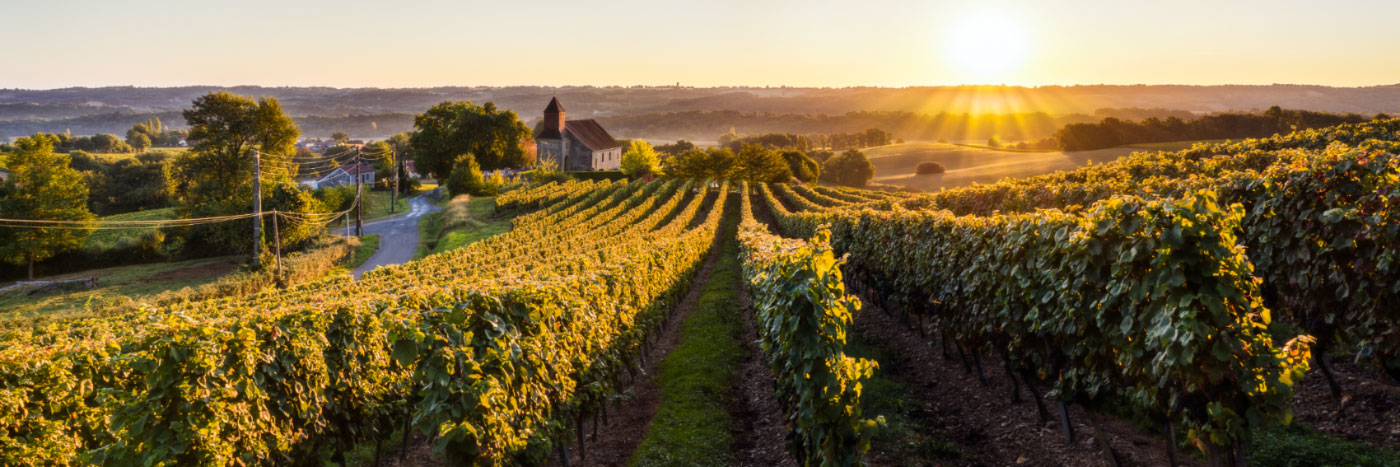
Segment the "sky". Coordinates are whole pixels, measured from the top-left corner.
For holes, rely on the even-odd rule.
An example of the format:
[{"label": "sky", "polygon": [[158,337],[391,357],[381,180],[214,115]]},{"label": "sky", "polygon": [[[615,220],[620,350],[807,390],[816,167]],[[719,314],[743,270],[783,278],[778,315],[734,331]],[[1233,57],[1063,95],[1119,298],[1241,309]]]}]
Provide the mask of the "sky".
[{"label": "sky", "polygon": [[844,1],[711,0],[706,2],[575,0],[220,1],[0,0],[0,88],[43,89],[76,86],[264,85],[269,86],[393,87],[538,85],[853,86],[1143,84],[1308,84],[1362,86],[1400,83],[1400,0],[1150,1],[1126,0],[1002,1],[882,0]]}]

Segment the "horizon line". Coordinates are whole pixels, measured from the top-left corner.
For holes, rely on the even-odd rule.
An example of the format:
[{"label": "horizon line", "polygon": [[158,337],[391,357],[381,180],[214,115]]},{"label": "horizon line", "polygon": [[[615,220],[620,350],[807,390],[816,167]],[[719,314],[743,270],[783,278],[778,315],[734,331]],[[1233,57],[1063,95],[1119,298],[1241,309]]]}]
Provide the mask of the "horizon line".
[{"label": "horizon line", "polygon": [[454,88],[543,88],[566,89],[606,88],[733,89],[893,89],[958,88],[974,87],[983,88],[1024,88],[1029,89],[1091,87],[1148,87],[1163,86],[1186,87],[1272,87],[1277,86],[1320,87],[1338,89],[1358,89],[1400,86],[1400,82],[1352,86],[1299,83],[1220,83],[1208,84],[1152,83],[1119,84],[1107,83],[1045,84],[1036,85],[1014,84],[937,84],[897,86],[883,85],[809,86],[791,85],[717,85],[709,86],[662,84],[617,84],[607,85],[585,84],[552,85],[530,84],[492,85],[470,84],[418,86],[356,86],[241,84],[233,85],[205,84],[156,85],[120,84],[90,86],[86,85],[45,88],[0,87],[0,91],[54,91],[74,89],[136,88],[155,89],[202,88],[325,88],[342,90],[365,89],[431,89]]}]

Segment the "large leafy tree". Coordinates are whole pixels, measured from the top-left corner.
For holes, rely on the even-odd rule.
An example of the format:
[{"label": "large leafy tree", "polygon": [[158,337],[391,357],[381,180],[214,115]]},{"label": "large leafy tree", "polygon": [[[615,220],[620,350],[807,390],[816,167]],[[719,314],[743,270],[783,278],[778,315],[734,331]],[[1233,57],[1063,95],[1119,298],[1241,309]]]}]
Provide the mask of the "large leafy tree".
[{"label": "large leafy tree", "polygon": [[[294,186],[291,159],[300,131],[274,98],[255,99],[218,91],[196,98],[191,109],[184,111],[184,118],[190,125],[189,138],[196,142],[191,151],[176,163],[178,176],[184,178],[184,201],[180,210],[183,217],[192,218],[250,213],[252,206],[253,150],[261,151],[261,172],[264,209],[300,212],[324,212],[324,207],[318,202],[287,196],[272,197],[275,192],[285,191],[285,186]],[[193,228],[186,234],[186,245],[203,252],[246,252],[249,248],[247,236],[252,230],[248,220],[213,224]],[[295,245],[306,239],[298,229],[289,229],[290,234],[281,235],[284,243]],[[278,199],[286,200],[286,205],[278,204]]]},{"label": "large leafy tree", "polygon": [[727,149],[720,148],[698,149],[693,149],[673,158],[668,158],[665,171],[667,175],[682,178],[711,179],[729,179],[737,167],[737,161],[735,155]]},{"label": "large leafy tree", "polygon": [[852,187],[864,187],[874,176],[874,167],[863,152],[853,149],[845,151],[841,154],[826,160],[820,174],[821,180]]},{"label": "large leafy tree", "polygon": [[[41,134],[34,137],[19,139],[16,144],[17,151],[9,156],[7,164],[10,176],[0,187],[0,217],[15,219],[60,221],[90,221],[95,216],[87,209],[88,188],[81,173],[69,167],[67,155],[53,153],[54,140]],[[47,259],[63,251],[80,247],[88,232],[80,229],[58,228],[0,228],[0,258],[13,263],[28,263],[28,277],[33,280],[35,262]]]},{"label": "large leafy tree", "polygon": [[[190,126],[189,138],[196,142],[185,163],[187,170],[185,174],[190,180],[190,200],[221,201],[238,196],[236,187],[251,184],[254,163],[252,151],[261,151],[265,177],[269,175],[291,177],[289,160],[300,132],[289,116],[284,114],[276,98],[253,99],[224,92],[206,94],[194,100],[192,108],[183,112],[183,116]],[[197,205],[188,206],[197,209]]]},{"label": "large leafy tree", "polygon": [[736,170],[733,178],[754,182],[775,183],[784,183],[790,181],[792,174],[787,163],[777,152],[762,145],[743,143],[736,155]]},{"label": "large leafy tree", "polygon": [[531,136],[530,130],[513,111],[499,110],[491,101],[480,107],[469,102],[448,101],[434,106],[426,112],[415,117],[416,132],[410,138],[415,164],[419,171],[441,177],[449,175],[457,158],[460,154],[472,154],[482,170],[494,170],[504,168],[529,166],[534,162],[523,148],[522,142]]}]

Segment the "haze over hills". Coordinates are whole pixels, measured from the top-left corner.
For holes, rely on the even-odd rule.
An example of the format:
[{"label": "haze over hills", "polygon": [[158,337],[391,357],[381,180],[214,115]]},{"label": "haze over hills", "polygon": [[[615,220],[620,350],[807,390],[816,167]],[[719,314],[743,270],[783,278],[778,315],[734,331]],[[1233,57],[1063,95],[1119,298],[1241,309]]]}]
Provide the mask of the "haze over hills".
[{"label": "haze over hills", "polygon": [[[411,128],[413,115],[445,100],[489,101],[520,114],[527,123],[537,120],[544,103],[556,95],[566,104],[571,118],[610,118],[621,137],[714,137],[714,125],[689,129],[630,125],[640,115],[682,112],[730,111],[747,113],[843,116],[851,112],[906,112],[916,114],[981,114],[1036,113],[1051,116],[1078,116],[1053,124],[1093,121],[1115,112],[1095,112],[1104,109],[1156,109],[1155,115],[1260,110],[1276,105],[1286,108],[1369,114],[1400,111],[1399,84],[1356,88],[1307,85],[1229,85],[1207,86],[1169,85],[1098,85],[1023,87],[1014,86],[870,87],[827,88],[757,87],[495,87],[367,88],[217,86],[67,88],[42,90],[0,89],[0,137],[14,137],[41,131],[79,134],[118,133],[149,116],[158,116],[173,128],[184,127],[180,113],[196,96],[222,89],[241,95],[278,97],[286,111],[297,118],[306,136],[325,136],[342,129],[357,137],[381,137]],[[757,131],[806,131],[802,128],[783,128],[780,123],[750,128]],[[1034,128],[1022,136],[1032,137],[1043,132]],[[728,120],[743,120],[732,114]]]}]

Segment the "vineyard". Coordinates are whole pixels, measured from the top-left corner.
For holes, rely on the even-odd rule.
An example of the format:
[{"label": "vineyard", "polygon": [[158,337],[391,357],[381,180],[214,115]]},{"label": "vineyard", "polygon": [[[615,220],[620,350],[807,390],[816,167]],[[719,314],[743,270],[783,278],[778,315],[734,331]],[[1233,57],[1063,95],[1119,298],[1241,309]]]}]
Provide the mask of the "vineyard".
[{"label": "vineyard", "polygon": [[[453,465],[536,465],[588,459],[585,421],[604,422],[641,380],[654,377],[659,338],[678,331],[668,323],[710,259],[734,241],[757,351],[789,461],[804,465],[860,465],[888,421],[868,408],[867,382],[883,371],[883,362],[852,355],[851,338],[862,315],[881,313],[986,385],[991,375],[1009,383],[1011,402],[1031,401],[1026,418],[1057,428],[1073,443],[1072,406],[1088,411],[1105,462],[1117,465],[1119,453],[1104,440],[1100,419],[1112,414],[1138,413],[1164,442],[1172,463],[1196,462],[1177,445],[1191,445],[1211,465],[1244,465],[1263,428],[1293,423],[1299,382],[1318,369],[1343,410],[1354,391],[1335,376],[1329,359],[1342,356],[1383,387],[1400,379],[1400,151],[1400,120],[1384,120],[1165,153],[1146,153],[1066,172],[925,194],[892,193],[837,187],[673,179],[552,183],[511,190],[495,198],[496,209],[519,213],[508,232],[406,264],[378,269],[358,280],[340,276],[234,298],[172,301],[116,312],[94,312],[0,328],[0,463],[7,465],[192,465],[345,463],[345,452],[372,445],[377,463],[384,439],[419,432],[436,460]],[[1378,435],[1381,442],[1400,442],[1400,425]]]}]

